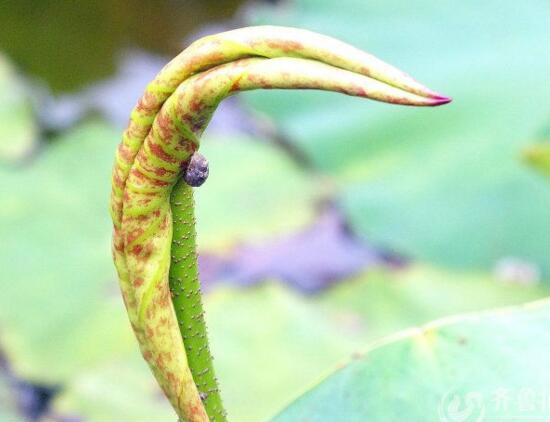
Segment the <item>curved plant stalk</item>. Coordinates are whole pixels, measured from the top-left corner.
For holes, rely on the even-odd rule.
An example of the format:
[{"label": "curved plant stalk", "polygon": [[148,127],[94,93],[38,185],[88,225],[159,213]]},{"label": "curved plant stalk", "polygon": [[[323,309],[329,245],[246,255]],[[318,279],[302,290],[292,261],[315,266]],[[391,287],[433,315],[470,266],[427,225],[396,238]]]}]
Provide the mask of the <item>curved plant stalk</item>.
[{"label": "curved plant stalk", "polygon": [[226,420],[215,378],[205,330],[196,259],[193,189],[182,180],[182,175],[199,146],[199,139],[219,103],[225,98],[237,92],[263,88],[327,90],[397,104],[424,106],[436,106],[451,100],[424,87],[405,74],[370,55],[331,38],[300,29],[277,27],[250,27],[209,36],[194,43],[167,65],[149,85],[132,113],[130,122],[117,151],[112,180],[111,213],[114,225],[113,254],[128,315],[144,357],[181,420],[186,421]]}]

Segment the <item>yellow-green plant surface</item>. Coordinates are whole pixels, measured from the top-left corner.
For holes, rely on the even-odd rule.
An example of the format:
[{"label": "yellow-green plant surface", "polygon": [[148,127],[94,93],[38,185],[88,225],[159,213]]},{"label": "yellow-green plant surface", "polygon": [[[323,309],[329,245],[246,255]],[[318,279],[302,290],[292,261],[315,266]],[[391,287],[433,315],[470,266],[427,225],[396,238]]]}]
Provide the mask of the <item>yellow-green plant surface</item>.
[{"label": "yellow-green plant surface", "polygon": [[224,420],[225,416],[214,373],[206,335],[197,270],[194,211],[192,189],[180,179],[192,155],[199,149],[199,139],[219,103],[228,96],[238,92],[256,89],[320,89],[397,104],[423,106],[433,106],[448,103],[449,99],[424,87],[405,74],[370,55],[331,38],[299,29],[276,27],[251,27],[207,37],[194,43],[165,67],[148,87],[132,113],[130,122],[117,152],[112,181],[111,214],[114,226],[113,253],[128,314],[143,355],[180,418],[188,421]]},{"label": "yellow-green plant surface", "polygon": [[446,318],[401,332],[376,342],[305,393],[273,419],[277,422],[303,420],[321,422],[338,420],[353,421],[371,420],[382,421],[423,421],[544,420],[548,415],[548,375],[550,365],[544,357],[549,346],[550,299],[543,300],[511,308]]}]

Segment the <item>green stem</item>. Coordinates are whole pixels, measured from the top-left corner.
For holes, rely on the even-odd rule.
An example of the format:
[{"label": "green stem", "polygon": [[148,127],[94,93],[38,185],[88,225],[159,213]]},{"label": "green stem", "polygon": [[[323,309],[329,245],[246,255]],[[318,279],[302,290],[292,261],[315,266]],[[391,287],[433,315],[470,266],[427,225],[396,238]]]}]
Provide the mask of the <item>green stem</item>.
[{"label": "green stem", "polygon": [[193,189],[180,179],[171,194],[171,205],[173,221],[173,231],[169,280],[172,298],[191,373],[196,384],[208,415],[211,421],[226,421],[226,415],[222,402],[214,371],[208,340],[198,273],[194,208]]}]

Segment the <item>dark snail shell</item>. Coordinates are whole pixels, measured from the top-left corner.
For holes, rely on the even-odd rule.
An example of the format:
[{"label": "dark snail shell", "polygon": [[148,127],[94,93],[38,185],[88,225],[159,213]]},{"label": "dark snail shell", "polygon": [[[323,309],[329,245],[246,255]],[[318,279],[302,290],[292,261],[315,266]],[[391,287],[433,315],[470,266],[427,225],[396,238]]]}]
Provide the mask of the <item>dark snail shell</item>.
[{"label": "dark snail shell", "polygon": [[206,158],[202,154],[198,153],[194,153],[191,158],[188,165],[185,170],[183,177],[186,183],[193,187],[199,187],[205,182],[208,177],[209,173],[209,164]]}]

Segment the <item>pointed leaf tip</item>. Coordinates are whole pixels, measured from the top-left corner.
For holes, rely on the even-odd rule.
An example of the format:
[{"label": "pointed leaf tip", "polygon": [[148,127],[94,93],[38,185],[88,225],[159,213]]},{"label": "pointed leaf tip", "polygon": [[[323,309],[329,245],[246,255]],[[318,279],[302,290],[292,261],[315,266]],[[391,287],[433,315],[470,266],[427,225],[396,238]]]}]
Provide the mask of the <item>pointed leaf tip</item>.
[{"label": "pointed leaf tip", "polygon": [[453,98],[440,95],[436,96],[438,97],[433,97],[434,101],[432,103],[433,106],[438,106],[450,103],[451,101],[452,103],[452,99]]}]

